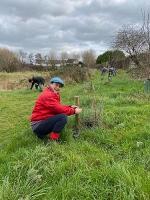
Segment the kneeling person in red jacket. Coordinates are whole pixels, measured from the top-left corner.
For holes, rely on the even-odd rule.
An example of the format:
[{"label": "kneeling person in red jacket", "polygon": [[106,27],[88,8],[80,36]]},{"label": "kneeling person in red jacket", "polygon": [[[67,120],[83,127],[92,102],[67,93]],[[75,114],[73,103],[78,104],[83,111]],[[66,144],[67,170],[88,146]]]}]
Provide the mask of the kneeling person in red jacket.
[{"label": "kneeling person in red jacket", "polygon": [[57,77],[55,77],[50,80],[50,85],[41,93],[36,101],[35,105],[32,112],[31,119],[31,126],[33,131],[38,137],[39,138],[43,139],[46,135],[49,135],[49,139],[53,140],[57,140],[59,139],[61,130],[63,129],[67,122],[67,116],[78,114],[82,111],[82,109],[76,106],[61,105],[60,100],[60,96],[59,94],[60,88],[64,86],[64,82],[61,78]]}]

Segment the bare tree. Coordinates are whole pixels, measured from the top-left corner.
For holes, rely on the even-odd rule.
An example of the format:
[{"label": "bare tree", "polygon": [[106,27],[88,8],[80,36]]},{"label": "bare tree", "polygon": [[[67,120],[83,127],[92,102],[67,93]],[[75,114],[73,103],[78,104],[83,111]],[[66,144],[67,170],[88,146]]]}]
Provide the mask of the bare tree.
[{"label": "bare tree", "polygon": [[43,61],[43,59],[41,53],[37,53],[36,55],[35,53],[35,63],[39,65],[41,65]]},{"label": "bare tree", "polygon": [[70,56],[70,58],[78,60],[80,59],[80,54],[76,52],[72,52]]},{"label": "bare tree", "polygon": [[30,65],[33,65],[34,63],[34,57],[33,53],[30,53],[28,56]]},{"label": "bare tree", "polygon": [[64,67],[67,60],[69,57],[68,53],[66,52],[62,52],[61,55],[62,64]]},{"label": "bare tree", "polygon": [[118,49],[124,50],[127,54],[129,54],[132,61],[139,67],[141,66],[140,59],[139,55],[144,52],[146,47],[145,44],[145,40],[143,31],[141,27],[137,26],[133,26],[129,25],[131,26],[123,26],[121,30],[117,33],[114,43],[113,47],[117,48]]},{"label": "bare tree", "polygon": [[89,68],[91,68],[95,66],[96,60],[96,56],[94,51],[92,50],[86,50],[88,51],[84,51],[82,54],[82,59],[84,64]]},{"label": "bare tree", "polygon": [[57,60],[57,55],[55,51],[53,50],[51,50],[48,56],[48,62],[53,68],[56,64]]},{"label": "bare tree", "polygon": [[48,55],[46,55],[42,58],[44,58],[44,62],[47,67],[48,65]]},{"label": "bare tree", "polygon": [[19,50],[18,57],[19,55],[19,59],[22,64],[25,64],[27,56],[27,53],[22,50]]},{"label": "bare tree", "polygon": [[18,70],[20,66],[20,62],[17,55],[13,52],[8,49],[4,48],[1,48],[0,51],[0,71],[13,72]]},{"label": "bare tree", "polygon": [[143,18],[143,24],[142,28],[145,40],[146,47],[146,51],[143,55],[143,59],[144,65],[150,68],[150,15],[149,13],[145,13],[145,10],[142,14]]},{"label": "bare tree", "polygon": [[146,15],[145,10],[142,14],[143,18],[143,24],[142,28],[144,35],[146,44],[149,52],[150,52],[150,16],[148,12]]}]

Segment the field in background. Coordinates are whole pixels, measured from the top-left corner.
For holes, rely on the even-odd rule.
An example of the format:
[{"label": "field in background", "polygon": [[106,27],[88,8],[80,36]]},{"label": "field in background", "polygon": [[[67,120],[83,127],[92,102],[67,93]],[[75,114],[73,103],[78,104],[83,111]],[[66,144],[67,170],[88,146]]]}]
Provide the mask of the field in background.
[{"label": "field in background", "polygon": [[30,85],[28,81],[28,79],[32,77],[33,76],[42,76],[47,80],[50,76],[50,72],[41,72],[30,71],[26,72],[18,72],[12,73],[0,72],[0,91],[19,89],[23,89],[22,88],[26,89],[30,87]]},{"label": "field in background", "polygon": [[[31,91],[25,88],[12,91],[0,91],[0,138],[1,142],[0,147],[1,151],[0,156],[0,180],[1,184],[0,191],[0,198],[12,200],[46,199],[57,200],[84,199],[117,200],[146,200],[150,199],[150,147],[149,143],[150,139],[150,96],[143,93],[143,82],[132,80],[123,72],[113,79],[112,83],[108,83],[100,78],[98,71],[93,77],[91,81],[81,84],[67,85],[62,91],[62,99],[64,104],[74,104],[74,96],[79,95],[82,109],[83,108],[84,118],[88,109],[88,116],[92,114],[91,106],[93,98],[97,101],[97,110],[101,110],[100,127],[94,127],[90,129],[82,126],[80,137],[75,141],[72,137],[72,127],[74,124],[74,116],[70,117],[68,125],[64,131],[62,136],[63,140],[62,144],[51,143],[46,145],[35,137],[32,133],[28,119],[35,101],[39,93],[36,91]],[[17,72],[9,75],[17,78]]]},{"label": "field in background", "polygon": [[42,76],[45,80],[45,85],[49,84],[50,78],[54,77],[55,76],[59,76],[66,81],[64,82],[67,83],[79,83],[88,80],[92,75],[95,71],[94,69],[88,69],[84,67],[80,67],[78,66],[74,67],[70,66],[66,66],[68,67],[53,70],[49,71],[34,71],[18,72],[12,73],[0,72],[0,91],[8,91],[20,89],[26,89],[30,88],[31,84],[28,81],[28,79],[33,77],[34,76]]}]

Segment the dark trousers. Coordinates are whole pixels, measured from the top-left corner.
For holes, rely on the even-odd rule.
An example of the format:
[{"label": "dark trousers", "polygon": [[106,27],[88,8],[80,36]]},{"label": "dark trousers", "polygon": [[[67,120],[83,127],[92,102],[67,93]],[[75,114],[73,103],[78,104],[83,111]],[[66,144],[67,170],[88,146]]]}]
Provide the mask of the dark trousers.
[{"label": "dark trousers", "polygon": [[34,132],[38,137],[42,139],[43,138],[45,138],[43,137],[51,132],[60,133],[66,124],[67,122],[67,116],[64,114],[59,114],[52,117],[50,117],[47,119],[42,121],[34,131]]}]

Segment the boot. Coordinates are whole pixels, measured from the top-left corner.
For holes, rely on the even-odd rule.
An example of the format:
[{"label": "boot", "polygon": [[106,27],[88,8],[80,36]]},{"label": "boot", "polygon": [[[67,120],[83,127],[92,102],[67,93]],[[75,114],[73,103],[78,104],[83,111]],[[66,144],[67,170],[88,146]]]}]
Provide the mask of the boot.
[{"label": "boot", "polygon": [[60,136],[60,134],[55,132],[51,132],[49,135],[49,139],[52,140],[58,141],[58,140]]}]

